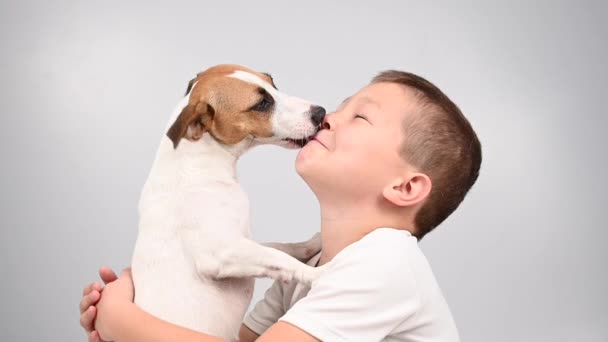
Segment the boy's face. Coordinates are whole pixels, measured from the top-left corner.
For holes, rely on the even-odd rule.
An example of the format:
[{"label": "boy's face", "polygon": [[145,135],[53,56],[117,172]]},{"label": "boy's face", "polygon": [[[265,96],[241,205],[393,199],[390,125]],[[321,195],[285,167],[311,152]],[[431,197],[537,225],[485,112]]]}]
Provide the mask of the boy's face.
[{"label": "boy's face", "polygon": [[296,169],[317,196],[327,194],[353,200],[381,196],[383,190],[395,177],[399,177],[408,166],[398,153],[403,140],[403,122],[406,116],[415,109],[415,101],[409,91],[402,86],[392,83],[374,83],[365,87],[354,95],[346,99],[335,112],[326,116],[325,128],[320,131],[315,138],[302,148],[296,159]]}]

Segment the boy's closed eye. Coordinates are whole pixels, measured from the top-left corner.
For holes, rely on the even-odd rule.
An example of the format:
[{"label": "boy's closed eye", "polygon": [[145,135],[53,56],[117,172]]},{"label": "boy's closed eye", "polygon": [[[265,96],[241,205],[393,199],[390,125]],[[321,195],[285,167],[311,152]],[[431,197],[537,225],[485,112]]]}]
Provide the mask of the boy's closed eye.
[{"label": "boy's closed eye", "polygon": [[366,115],[362,114],[355,114],[354,118],[357,119],[362,119],[366,121],[370,124],[371,124],[371,123]]}]

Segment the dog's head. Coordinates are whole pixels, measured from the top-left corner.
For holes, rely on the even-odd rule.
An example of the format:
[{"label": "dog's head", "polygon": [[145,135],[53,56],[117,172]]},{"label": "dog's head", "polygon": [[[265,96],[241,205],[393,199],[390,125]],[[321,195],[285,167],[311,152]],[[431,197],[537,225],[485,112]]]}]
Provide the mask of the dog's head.
[{"label": "dog's head", "polygon": [[198,74],[188,85],[186,92],[187,102],[167,132],[167,136],[173,143],[175,149],[182,138],[194,141],[200,139],[203,134],[209,134],[219,142],[229,145],[237,144],[250,136],[260,143],[271,143],[290,148],[302,147],[318,130],[325,116],[325,110],[304,100],[284,94],[278,91],[270,74],[256,72],[238,65],[218,65]]}]

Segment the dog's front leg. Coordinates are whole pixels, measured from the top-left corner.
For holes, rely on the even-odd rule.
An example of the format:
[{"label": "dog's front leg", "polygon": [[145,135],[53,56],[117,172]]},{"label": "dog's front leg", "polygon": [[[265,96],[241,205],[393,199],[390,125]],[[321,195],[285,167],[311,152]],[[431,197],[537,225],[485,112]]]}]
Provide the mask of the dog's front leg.
[{"label": "dog's front leg", "polygon": [[293,280],[308,284],[317,279],[324,270],[325,266],[313,267],[307,265],[299,261],[293,257],[277,249],[261,245],[249,239],[242,238],[224,249],[218,254],[219,258],[219,272],[216,278],[243,277],[267,277],[286,282]]},{"label": "dog's front leg", "polygon": [[321,251],[321,237],[320,233],[316,233],[312,238],[306,241],[293,243],[281,243],[275,242],[267,243],[263,243],[264,246],[270,247],[281,251],[288,254],[293,257],[303,262],[305,262]]}]

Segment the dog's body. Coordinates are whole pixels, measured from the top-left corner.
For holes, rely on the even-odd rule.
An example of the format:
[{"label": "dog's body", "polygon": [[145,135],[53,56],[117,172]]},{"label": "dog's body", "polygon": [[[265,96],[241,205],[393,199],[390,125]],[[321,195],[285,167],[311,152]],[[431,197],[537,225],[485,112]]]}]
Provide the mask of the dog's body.
[{"label": "dog's body", "polygon": [[320,270],[306,266],[284,251],[302,260],[319,248],[318,241],[312,241],[308,244],[274,244],[279,250],[259,245],[250,240],[249,206],[247,197],[237,181],[235,168],[238,157],[252,146],[263,143],[271,143],[294,148],[300,138],[303,142],[315,133],[325,111],[304,101],[286,96],[277,91],[269,75],[257,73],[239,66],[225,65],[212,68],[198,75],[189,86],[187,94],[174,111],[160,145],[151,171],[142,191],[139,206],[139,231],[132,262],[136,304],[146,311],[164,320],[199,331],[228,339],[234,338],[251,298],[255,277],[266,276],[285,281],[295,280],[309,283],[317,277]]}]

